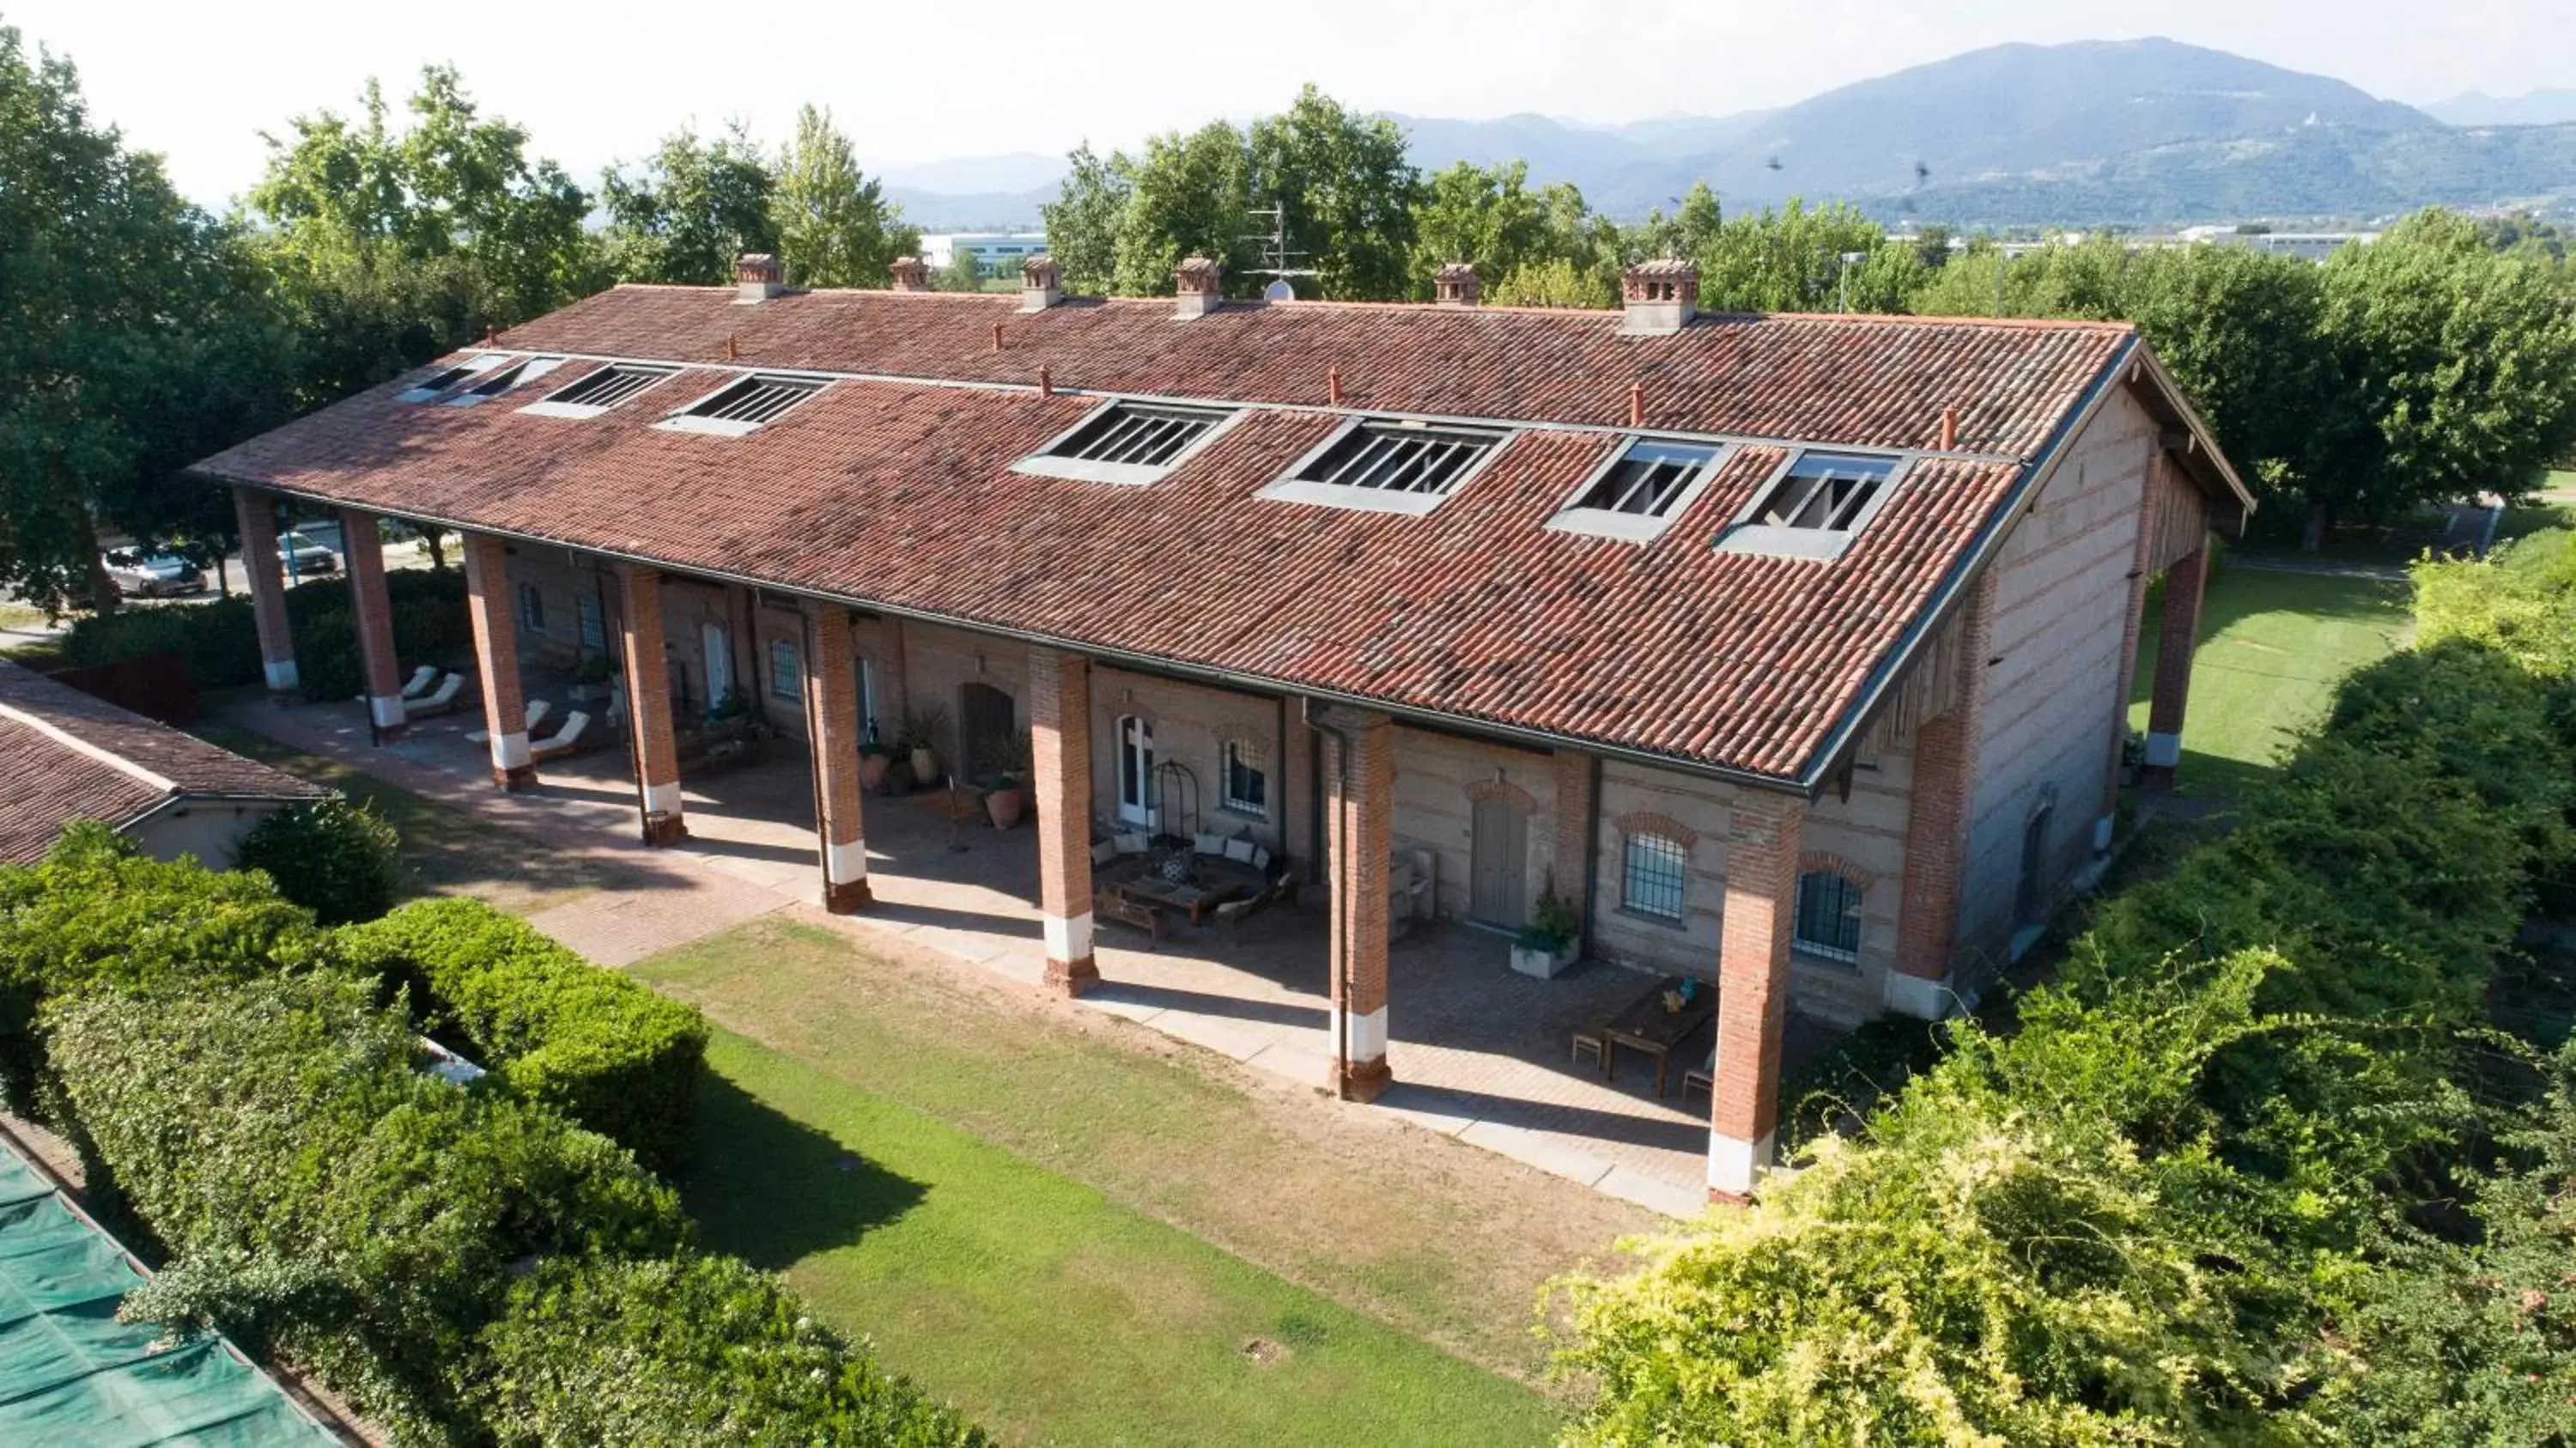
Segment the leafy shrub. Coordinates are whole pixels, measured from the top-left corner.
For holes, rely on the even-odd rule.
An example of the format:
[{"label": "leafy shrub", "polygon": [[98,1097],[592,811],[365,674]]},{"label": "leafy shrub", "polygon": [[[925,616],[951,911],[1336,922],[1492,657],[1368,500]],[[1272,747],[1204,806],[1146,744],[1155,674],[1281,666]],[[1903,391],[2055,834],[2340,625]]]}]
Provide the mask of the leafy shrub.
[{"label": "leafy shrub", "polygon": [[[124,609],[76,620],[63,640],[62,657],[76,667],[176,651],[189,659],[193,679],[201,689],[259,683],[263,676],[251,601],[236,595],[181,607]],[[349,699],[362,688],[346,578],[301,581],[285,593],[303,690],[315,699]],[[445,662],[469,655],[472,643],[461,574],[456,570],[403,569],[386,575],[398,656],[408,662]]]},{"label": "leafy shrub", "polygon": [[2576,630],[2569,627],[2570,612],[2576,612],[2576,530],[2556,529],[2533,533],[2500,549],[2494,561],[2427,559],[2413,566],[2419,647],[2456,639],[2493,648],[2535,676],[2562,681],[2576,675]]},{"label": "leafy shrub", "polygon": [[343,932],[340,942],[352,961],[396,983],[409,983],[463,1033],[467,1051],[515,1091],[627,1146],[647,1165],[668,1172],[681,1164],[692,1135],[708,1030],[698,1011],[587,961],[518,920],[471,899],[417,901],[378,921]]},{"label": "leafy shrub", "polygon": [[909,1448],[976,1448],[990,1439],[810,1318],[806,1306],[774,1279],[733,1258],[684,1255],[667,1259],[553,1260],[512,1289],[507,1310],[483,1335],[489,1369],[459,1391],[479,1397],[504,1447],[610,1442],[642,1448],[721,1443],[828,1443]]},{"label": "leafy shrub", "polygon": [[329,940],[306,911],[281,898],[269,880],[255,875],[213,873],[191,862],[165,863],[140,856],[133,844],[102,823],[74,823],[43,863],[32,867],[0,866],[0,1082],[18,1109],[51,1114],[37,1089],[45,1052],[35,1027],[39,1009],[48,999],[90,988],[175,982],[197,987],[304,969],[333,958]]},{"label": "leafy shrub", "polygon": [[216,688],[260,681],[262,670],[252,603],[246,596],[235,595],[182,607],[122,608],[110,613],[77,618],[63,637],[62,655],[70,665],[86,666],[173,652],[185,657],[197,688]]},{"label": "leafy shrub", "polygon": [[264,871],[287,899],[310,910],[321,925],[336,925],[379,917],[394,906],[404,879],[395,829],[367,808],[336,797],[284,809],[257,824],[243,839],[236,852],[236,868]]},{"label": "leafy shrub", "polygon": [[671,1252],[689,1235],[672,1194],[612,1143],[506,1094],[463,1090],[414,1069],[415,1041],[402,1012],[373,1005],[371,984],[353,976],[256,979],[221,991],[96,991],[58,1003],[47,1014],[56,1067],[96,1161],[160,1242],[198,1269],[190,1294],[171,1294],[218,1325],[307,1362],[408,1442],[473,1441],[477,1427],[447,1387],[478,1333],[501,1310],[513,1265],[533,1256]]}]

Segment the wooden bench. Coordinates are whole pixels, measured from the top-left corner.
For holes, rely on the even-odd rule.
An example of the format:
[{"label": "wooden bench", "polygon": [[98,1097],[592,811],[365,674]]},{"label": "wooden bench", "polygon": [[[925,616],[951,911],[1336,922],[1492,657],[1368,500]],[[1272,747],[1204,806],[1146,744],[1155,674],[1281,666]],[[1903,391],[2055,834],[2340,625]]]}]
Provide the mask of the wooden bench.
[{"label": "wooden bench", "polygon": [[1163,939],[1165,922],[1162,912],[1151,904],[1134,899],[1115,888],[1095,893],[1095,918],[1113,921],[1141,930],[1154,940]]}]

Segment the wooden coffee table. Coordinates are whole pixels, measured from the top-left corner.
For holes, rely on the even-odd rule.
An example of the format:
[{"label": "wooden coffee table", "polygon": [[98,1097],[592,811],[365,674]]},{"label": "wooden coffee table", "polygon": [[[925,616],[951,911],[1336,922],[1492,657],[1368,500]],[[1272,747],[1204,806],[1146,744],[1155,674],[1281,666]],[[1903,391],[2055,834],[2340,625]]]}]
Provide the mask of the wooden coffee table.
[{"label": "wooden coffee table", "polygon": [[1150,872],[1116,886],[1122,894],[1185,912],[1194,926],[1203,923],[1204,916],[1218,905],[1243,898],[1247,892],[1238,884],[1222,884],[1212,887],[1171,883]]},{"label": "wooden coffee table", "polygon": [[1605,1079],[1614,1076],[1617,1050],[1622,1046],[1652,1055],[1656,1061],[1656,1097],[1665,1096],[1670,1055],[1714,1016],[1717,995],[1713,984],[1698,981],[1692,999],[1677,1012],[1665,1010],[1662,995],[1682,984],[1680,976],[1663,979],[1602,1026],[1602,1069]]}]

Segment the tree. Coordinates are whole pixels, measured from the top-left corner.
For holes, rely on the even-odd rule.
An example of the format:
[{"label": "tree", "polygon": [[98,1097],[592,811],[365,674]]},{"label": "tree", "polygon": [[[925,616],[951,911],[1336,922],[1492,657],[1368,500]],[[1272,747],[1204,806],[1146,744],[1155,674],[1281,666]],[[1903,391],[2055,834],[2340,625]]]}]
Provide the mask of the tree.
[{"label": "tree", "polygon": [[[1719,199],[1705,181],[1695,182],[1684,197],[1675,200],[1676,212],[1668,218],[1659,207],[1622,240],[1628,261],[1668,257],[1697,259],[1715,242],[1724,221]],[[1707,295],[1706,277],[1703,278],[1703,296]]]},{"label": "tree", "polygon": [[1118,243],[1123,217],[1133,191],[1132,164],[1122,152],[1104,161],[1085,143],[1068,154],[1068,170],[1057,201],[1041,208],[1049,249],[1068,291],[1101,295],[1112,290],[1117,280]]},{"label": "tree", "polygon": [[721,286],[731,280],[739,254],[779,250],[779,226],[772,199],[777,180],[743,123],[735,122],[711,142],[685,127],[668,138],[631,177],[623,166],[612,167],[602,181],[602,201],[609,218],[607,242],[611,268],[620,280]]},{"label": "tree", "polygon": [[1222,262],[1230,280],[1237,280],[1258,263],[1258,253],[1244,238],[1249,222],[1245,147],[1241,133],[1220,120],[1184,137],[1176,132],[1148,139],[1143,157],[1128,168],[1131,188],[1118,222],[1113,290],[1124,295],[1148,295],[1169,291],[1180,259],[1200,254]]},{"label": "tree", "polygon": [[2492,491],[2515,497],[2532,491],[2549,465],[2576,443],[2576,313],[2551,267],[2523,255],[2500,255],[2488,248],[2474,223],[2453,213],[2430,209],[2408,217],[2368,244],[2341,248],[2322,265],[2321,333],[2361,416],[2326,439],[2310,495],[2324,522],[2340,511],[2376,519],[2418,504]]},{"label": "tree", "polygon": [[1407,162],[1404,138],[1389,119],[1357,116],[1309,83],[1286,113],[1256,121],[1246,142],[1246,182],[1253,205],[1279,207],[1288,247],[1319,273],[1315,280],[1323,296],[1336,299],[1391,300],[1414,295],[1421,281],[1413,273],[1419,173]]},{"label": "tree", "polygon": [[976,292],[982,290],[983,272],[975,253],[961,244],[953,248],[949,262],[938,275],[938,288],[943,291]]},{"label": "tree", "polygon": [[105,521],[145,536],[221,527],[202,489],[178,485],[177,468],[281,418],[284,401],[275,383],[289,339],[267,285],[235,232],[187,204],[170,188],[156,156],[129,151],[115,129],[92,126],[71,64],[41,51],[29,58],[15,29],[0,27],[0,328],[0,585],[51,611],[80,603],[111,610],[117,599],[100,563],[98,531]]},{"label": "tree", "polygon": [[1701,268],[1701,305],[1711,310],[1824,312],[1837,310],[1905,312],[1923,273],[1921,258],[1909,245],[1887,242],[1882,228],[1855,208],[1837,202],[1810,210],[1794,197],[1780,210],[1718,222],[1713,199],[1696,186],[1673,224],[1682,254],[1696,257]]},{"label": "tree", "polygon": [[833,125],[829,112],[807,104],[799,112],[795,136],[781,152],[772,200],[778,250],[788,280],[795,285],[818,287],[884,286],[890,260],[918,249],[918,230],[901,224],[900,207],[884,199],[880,182],[863,175],[856,164],[849,139]]},{"label": "tree", "polygon": [[1440,265],[1455,261],[1474,262],[1483,278],[1499,279],[1516,273],[1531,263],[1567,259],[1550,244],[1560,239],[1551,231],[1547,197],[1526,190],[1527,164],[1519,161],[1486,169],[1462,160],[1425,180],[1416,209],[1417,255],[1412,266],[1413,296],[1428,295],[1432,275]]}]

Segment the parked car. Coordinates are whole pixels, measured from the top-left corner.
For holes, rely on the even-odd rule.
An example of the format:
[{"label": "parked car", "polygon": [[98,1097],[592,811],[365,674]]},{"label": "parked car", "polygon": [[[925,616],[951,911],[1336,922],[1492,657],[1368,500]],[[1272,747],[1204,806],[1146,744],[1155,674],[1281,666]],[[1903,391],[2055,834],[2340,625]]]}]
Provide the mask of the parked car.
[{"label": "parked car", "polygon": [[334,573],[341,567],[337,553],[299,531],[289,530],[279,536],[280,556],[288,576]]},{"label": "parked car", "polygon": [[106,572],[120,593],[127,596],[154,597],[200,592],[206,588],[204,573],[195,563],[179,555],[164,553],[145,555],[131,549],[105,555]]}]

